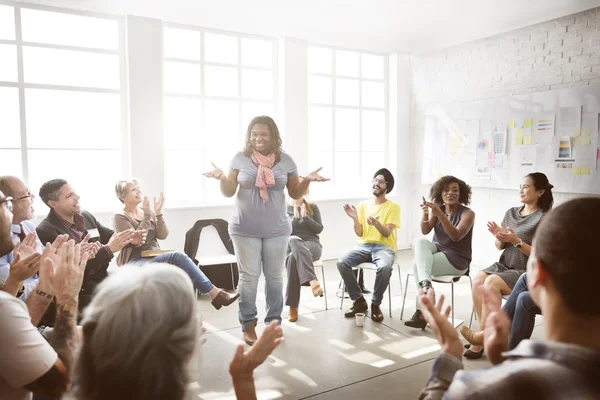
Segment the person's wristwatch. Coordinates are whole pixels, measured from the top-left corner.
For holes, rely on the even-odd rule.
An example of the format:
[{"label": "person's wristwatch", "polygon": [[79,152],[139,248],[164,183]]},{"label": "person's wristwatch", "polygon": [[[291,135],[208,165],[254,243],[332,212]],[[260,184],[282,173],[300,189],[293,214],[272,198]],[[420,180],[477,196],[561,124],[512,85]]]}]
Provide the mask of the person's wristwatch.
[{"label": "person's wristwatch", "polygon": [[513,245],[515,246],[513,247],[520,248],[522,247],[524,243],[522,239],[519,239],[519,242]]}]

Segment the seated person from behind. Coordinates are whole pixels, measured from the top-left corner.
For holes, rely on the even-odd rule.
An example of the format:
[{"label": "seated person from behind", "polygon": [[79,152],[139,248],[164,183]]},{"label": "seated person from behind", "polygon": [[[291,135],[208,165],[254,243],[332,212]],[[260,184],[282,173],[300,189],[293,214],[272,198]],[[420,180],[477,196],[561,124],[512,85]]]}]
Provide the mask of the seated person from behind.
[{"label": "seated person from behind", "polygon": [[[423,213],[420,224],[422,234],[427,235],[434,229],[433,241],[423,238],[418,240],[415,245],[413,267],[412,271],[417,289],[422,288],[425,292],[432,291],[432,275],[463,275],[468,271],[472,257],[472,237],[475,213],[466,206],[470,203],[471,195],[471,188],[464,181],[452,176],[444,176],[434,183],[430,190],[430,198],[433,202],[427,202],[424,197],[421,206]],[[424,329],[427,324],[418,307],[418,298],[417,301],[417,310],[411,319],[405,322],[405,326]]]},{"label": "seated person from behind", "polygon": [[314,296],[323,296],[323,291],[316,277],[313,262],[321,258],[322,251],[319,236],[323,229],[320,210],[316,204],[307,202],[305,198],[308,193],[298,199],[292,199],[291,204],[288,204],[287,211],[289,217],[292,222],[292,234],[290,238],[287,251],[286,264],[287,274],[286,303],[290,308],[288,318],[290,322],[295,322],[298,318],[298,309],[300,297],[300,285],[310,285]]},{"label": "seated person from behind", "polygon": [[344,205],[344,211],[353,220],[355,233],[359,239],[359,245],[340,258],[337,264],[338,269],[353,302],[352,307],[344,313],[346,318],[354,317],[356,313],[365,313],[368,309],[368,305],[362,294],[358,283],[352,269],[362,263],[371,262],[375,264],[377,268],[374,291],[371,302],[371,317],[373,321],[380,322],[384,319],[380,306],[384,294],[389,285],[395,258],[396,240],[396,230],[400,225],[400,206],[385,197],[394,187],[394,178],[389,170],[382,168],[375,173],[372,185],[373,199],[359,203],[358,209],[348,204]]},{"label": "seated person from behind", "polygon": [[137,180],[128,181],[122,180],[117,182],[115,188],[117,197],[124,205],[124,209],[113,216],[113,224],[116,232],[125,232],[131,230],[141,230],[145,233],[141,240],[130,243],[120,253],[116,263],[121,266],[129,262],[161,262],[174,265],[184,270],[191,278],[195,288],[204,294],[208,294],[212,301],[212,305],[217,309],[231,304],[239,297],[238,293],[231,295],[226,292],[215,287],[194,262],[184,253],[173,251],[169,251],[162,254],[144,257],[144,251],[160,250],[159,239],[166,239],[169,232],[162,211],[164,203],[164,197],[162,192],[158,200],[154,198],[154,207],[151,209],[149,199],[143,196]]},{"label": "seated person from behind", "polygon": [[441,351],[434,362],[429,380],[419,399],[544,399],[548,400],[579,399],[600,399],[600,334],[600,311],[594,294],[600,284],[600,269],[598,263],[597,238],[590,233],[590,227],[600,226],[600,198],[582,197],[565,203],[549,212],[540,223],[533,241],[527,265],[527,283],[532,297],[544,314],[544,340],[523,340],[515,349],[508,351],[509,318],[501,310],[494,292],[483,286],[480,294],[488,311],[484,336],[485,351],[492,363],[502,362],[492,368],[463,371],[462,357],[463,345],[456,330],[446,319],[450,311],[448,307],[443,314],[443,298],[437,305],[429,295],[420,297],[425,316],[441,344]]},{"label": "seated person from behind", "polygon": [[87,241],[89,234],[89,242],[97,245],[97,251],[93,259],[88,259],[79,298],[79,307],[81,312],[91,300],[95,287],[108,275],[107,270],[114,255],[130,242],[141,239],[141,232],[127,231],[116,235],[111,229],[104,226],[90,213],[81,209],[80,197],[69,183],[62,179],[54,179],[43,184],[39,193],[42,200],[50,209],[48,216],[36,227],[37,235],[42,243],[52,243],[60,235],[66,234],[78,244]]}]

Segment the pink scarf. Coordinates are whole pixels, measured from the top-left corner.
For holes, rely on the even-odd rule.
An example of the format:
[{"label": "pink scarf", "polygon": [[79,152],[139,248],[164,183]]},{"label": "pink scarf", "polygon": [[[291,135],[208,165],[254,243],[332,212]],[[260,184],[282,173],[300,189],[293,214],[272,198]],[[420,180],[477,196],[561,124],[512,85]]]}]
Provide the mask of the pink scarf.
[{"label": "pink scarf", "polygon": [[264,204],[268,202],[268,193],[267,188],[276,185],[272,168],[275,162],[275,153],[272,153],[266,156],[256,151],[254,151],[251,157],[254,164],[258,167],[258,171],[256,179],[255,186],[259,188],[260,197],[262,198]]}]

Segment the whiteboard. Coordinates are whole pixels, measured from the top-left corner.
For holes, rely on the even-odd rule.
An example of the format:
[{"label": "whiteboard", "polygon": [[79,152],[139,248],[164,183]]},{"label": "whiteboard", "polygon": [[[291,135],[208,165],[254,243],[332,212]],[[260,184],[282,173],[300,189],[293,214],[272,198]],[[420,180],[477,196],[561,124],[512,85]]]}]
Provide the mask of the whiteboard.
[{"label": "whiteboard", "polygon": [[[600,194],[600,172],[597,159],[599,148],[600,85],[586,86],[468,102],[432,105],[426,111],[424,129],[424,140],[422,184],[431,184],[442,175],[455,175],[473,187],[517,189],[524,175],[535,171],[545,173],[557,192],[592,194]],[[561,137],[569,137],[572,144],[570,158],[576,160],[570,165],[556,163],[558,145]],[[582,115],[579,132],[566,132],[564,111],[579,110]],[[495,144],[501,144],[500,136],[494,133],[495,129],[505,134],[504,153],[501,157],[489,155]],[[531,118],[531,145],[528,140],[520,142],[519,137],[527,123]],[[554,134],[542,130],[543,123],[549,116],[553,117]],[[518,128],[511,128],[513,120]],[[482,167],[492,165],[487,171]],[[527,158],[533,158],[528,166]]]}]

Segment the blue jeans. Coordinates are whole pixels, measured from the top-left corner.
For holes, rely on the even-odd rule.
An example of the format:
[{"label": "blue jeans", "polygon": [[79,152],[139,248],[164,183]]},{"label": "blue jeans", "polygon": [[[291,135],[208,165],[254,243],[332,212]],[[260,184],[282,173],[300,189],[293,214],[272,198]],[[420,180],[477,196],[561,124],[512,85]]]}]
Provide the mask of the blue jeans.
[{"label": "blue jeans", "polygon": [[214,288],[213,284],[193,261],[184,253],[174,251],[172,252],[165,253],[152,258],[137,258],[129,260],[131,263],[140,264],[145,262],[152,263],[167,263],[178,267],[184,271],[191,279],[194,287],[203,294],[207,293]]},{"label": "blue jeans", "polygon": [[388,287],[392,272],[395,255],[395,251],[391,248],[385,245],[374,243],[359,244],[356,248],[350,251],[340,258],[337,264],[338,269],[348,291],[350,298],[354,301],[362,297],[361,291],[355,275],[352,270],[352,268],[362,263],[371,262],[377,266],[375,285],[371,302],[375,305],[380,305],[383,299],[383,295]]},{"label": "blue jeans", "polygon": [[531,337],[534,327],[536,314],[541,314],[541,310],[534,302],[528,289],[526,277],[526,272],[520,276],[516,284],[503,308],[503,310],[512,321],[509,339],[509,350],[513,349],[523,340]]},{"label": "blue jeans", "polygon": [[274,320],[281,324],[281,314],[283,310],[283,273],[289,236],[282,236],[271,238],[258,238],[235,235],[231,236],[236,255],[240,275],[238,290],[240,294],[239,301],[239,320],[243,330],[258,321],[256,302],[258,283],[261,272],[261,267],[265,276],[266,314],[264,321],[267,324]]}]

